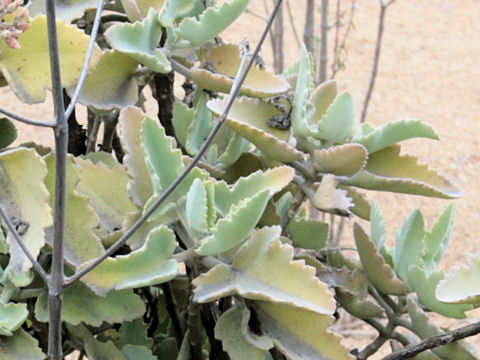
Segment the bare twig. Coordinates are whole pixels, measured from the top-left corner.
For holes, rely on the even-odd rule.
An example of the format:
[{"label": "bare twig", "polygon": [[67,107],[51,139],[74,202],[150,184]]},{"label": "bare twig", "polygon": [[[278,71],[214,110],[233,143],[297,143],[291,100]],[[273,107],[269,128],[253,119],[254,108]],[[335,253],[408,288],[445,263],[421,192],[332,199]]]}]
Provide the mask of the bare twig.
[{"label": "bare twig", "polygon": [[34,268],[44,281],[48,283],[48,275],[42,267],[33,256],[28,249],[22,239],[6,212],[4,208],[0,205],[0,214],[13,237],[32,264]]},{"label": "bare twig", "polygon": [[335,33],[334,48],[333,60],[332,67],[332,73],[335,73],[336,64],[338,63],[339,59],[339,38],[341,23],[341,0],[337,0],[336,9]]},{"label": "bare twig", "polygon": [[287,0],[286,3],[287,10],[293,34],[297,44],[298,48],[302,47],[301,46],[300,38],[297,31],[295,24],[294,18],[292,12],[289,0]]},{"label": "bare twig", "polygon": [[379,21],[377,33],[377,39],[376,43],[374,59],[368,89],[365,98],[364,102],[360,121],[361,123],[365,122],[369,104],[374,88],[377,75],[381,51],[383,35],[384,31],[385,19],[386,12],[388,7],[397,0],[391,0],[387,2],[380,0],[380,6]]},{"label": "bare twig", "polygon": [[126,231],[122,237],[103,254],[94,260],[87,266],[66,280],[64,286],[68,287],[101,263],[103,261],[117,251],[136,231],[158,208],[178,186],[196,165],[213,141],[216,135],[224,123],[237,95],[263,44],[272,24],[276,14],[283,0],[278,0],[258,44],[250,59],[249,63],[245,66],[247,60],[250,54],[245,51],[233,85],[230,94],[224,113],[220,116],[217,124],[207,138],[197,154],[179,176],[161,195],[152,206],[130,229]]},{"label": "bare twig", "polygon": [[283,7],[280,7],[275,20],[272,33],[271,32],[272,38],[273,55],[274,65],[274,69],[275,73],[279,74],[283,72],[284,62],[284,34],[283,29],[284,31],[283,20]]},{"label": "bare twig", "polygon": [[480,333],[480,322],[476,322],[476,323],[465,326],[440,335],[435,336],[425,339],[419,343],[406,346],[406,347],[383,358],[382,360],[397,360],[410,358],[422,352],[466,338],[476,335]]},{"label": "bare twig", "polygon": [[170,282],[166,282],[161,285],[166,302],[165,306],[168,313],[172,322],[175,331],[178,348],[181,346],[186,329],[179,313],[176,299],[171,286]]},{"label": "bare twig", "polygon": [[315,0],[307,0],[306,9],[306,17],[303,38],[303,40],[307,49],[309,52],[313,52],[314,44],[313,38],[314,26]]},{"label": "bare twig", "polygon": [[32,119],[19,115],[4,108],[0,107],[0,113],[1,113],[17,121],[31,125],[42,127],[52,127],[56,126],[56,122],[44,122]]},{"label": "bare twig", "polygon": [[328,19],[329,9],[328,4],[329,6],[329,0],[322,0],[321,21],[321,37],[320,56],[319,77],[318,79],[320,84],[327,80],[328,51],[328,34],[329,26]]}]

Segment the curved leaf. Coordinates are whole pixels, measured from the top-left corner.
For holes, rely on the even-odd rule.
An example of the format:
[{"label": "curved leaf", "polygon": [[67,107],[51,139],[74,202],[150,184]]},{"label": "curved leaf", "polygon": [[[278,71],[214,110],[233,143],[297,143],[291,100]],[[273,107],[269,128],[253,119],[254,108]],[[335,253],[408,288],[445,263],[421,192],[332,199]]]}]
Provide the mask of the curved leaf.
[{"label": "curved leaf", "polygon": [[186,217],[190,228],[195,231],[202,233],[207,233],[211,226],[212,227],[216,217],[214,203],[214,188],[212,182],[203,183],[200,179],[195,179],[187,195],[186,204]]},{"label": "curved leaf", "polygon": [[[31,21],[31,26],[19,39],[21,49],[13,49],[5,45],[4,41],[0,40],[2,51],[0,55],[0,70],[14,92],[22,101],[31,104],[45,101],[45,89],[51,89],[51,76],[50,69],[46,17],[43,15],[39,15]],[[90,37],[73,25],[68,25],[63,21],[57,21],[57,31],[58,37],[62,86],[68,87],[76,84],[81,72]],[[100,48],[95,44],[91,65],[94,66],[100,53]]]},{"label": "curved leaf", "polygon": [[318,280],[315,276],[315,268],[306,265],[303,260],[293,260],[293,248],[289,245],[282,244],[280,240],[280,227],[270,227],[255,231],[252,236],[237,253],[231,266],[223,264],[215,267],[205,274],[195,279],[195,299],[199,302],[208,302],[228,295],[237,294],[249,299],[258,300],[265,300],[287,304],[307,309],[322,314],[332,314],[335,310],[335,303],[332,293],[328,291],[327,286]]},{"label": "curved leaf", "polygon": [[17,131],[13,123],[9,120],[5,118],[0,118],[0,150],[9,146],[17,137]]},{"label": "curved leaf", "polygon": [[12,333],[19,329],[24,322],[27,318],[29,314],[26,304],[22,304],[10,303],[6,304],[0,303],[0,335],[12,336]]},{"label": "curved leaf", "polygon": [[[108,258],[81,279],[86,284],[98,295],[105,296],[112,289],[118,290],[141,287],[159,284],[170,280],[175,277],[178,271],[178,265],[176,261],[171,258],[175,250],[175,236],[171,230],[164,226],[160,226],[152,231],[144,245],[139,249],[127,255],[120,255],[114,258]],[[86,263],[78,269],[80,270],[90,263]]]},{"label": "curved leaf", "polygon": [[[59,20],[65,20],[65,22],[70,23],[75,19],[81,18],[86,10],[96,8],[98,1],[96,0],[55,0],[55,8],[56,18]],[[36,0],[30,2],[28,7],[29,11],[29,15],[33,18],[38,14],[46,14],[46,0]]]},{"label": "curved leaf", "polygon": [[[280,113],[273,104],[266,103],[259,100],[243,97],[234,102],[227,119],[227,125],[251,142],[260,150],[271,159],[283,162],[289,162],[303,159],[303,154],[287,143],[290,136],[290,131],[273,128],[268,125],[269,120]],[[209,109],[217,115],[222,114],[226,106],[226,100],[210,100],[207,105]]]},{"label": "curved leaf", "polygon": [[309,101],[313,106],[314,111],[309,118],[309,122],[312,124],[317,124],[322,118],[325,114],[328,108],[337,96],[337,83],[335,79],[333,79],[324,82],[317,87],[314,91]]},{"label": "curved leaf", "polygon": [[355,188],[347,186],[338,185],[338,188],[347,191],[347,197],[353,201],[354,206],[349,209],[355,215],[365,220],[370,221],[370,213],[371,209],[370,204],[365,194],[359,191]]},{"label": "curved leaf", "polygon": [[350,209],[353,205],[350,198],[347,197],[347,191],[341,189],[337,189],[338,179],[334,175],[328,174],[323,176],[318,188],[313,197],[312,202],[315,207],[319,210],[343,216],[347,216],[350,215]]},{"label": "curved leaf", "polygon": [[354,144],[343,144],[345,145],[336,146],[323,150],[315,150],[313,156],[315,169],[319,172],[324,173],[329,173],[341,176],[352,176],[359,172],[367,163],[368,154],[366,150],[362,145]]},{"label": "curved leaf", "polygon": [[419,120],[399,120],[387,124],[376,129],[372,132],[363,136],[354,138],[353,142],[361,144],[367,149],[369,153],[372,153],[385,148],[398,142],[412,138],[417,137],[431,138],[437,140],[439,139],[432,127]]},{"label": "curved leaf", "polygon": [[400,156],[400,147],[394,145],[371,154],[367,163],[366,168],[345,183],[351,185],[371,190],[377,190],[411,194],[450,199],[461,197],[464,193],[452,183],[424,165],[418,163],[416,158],[408,155]]},{"label": "curved leaf", "polygon": [[295,247],[307,249],[318,249],[323,248],[327,244],[329,237],[329,225],[319,220],[313,219],[305,219],[294,217],[288,227],[288,231]]},{"label": "curved leaf", "polygon": [[[198,68],[192,69],[192,79],[203,88],[218,92],[229,93],[241,62],[241,54],[238,44],[224,44],[209,50],[205,60],[213,68],[212,71],[206,69]],[[248,74],[238,94],[258,98],[268,98],[286,92],[290,89],[290,85],[280,77],[254,66]]]},{"label": "curved leaf", "polygon": [[241,15],[248,5],[251,0],[231,0],[218,7],[212,6],[208,7],[198,18],[194,17],[185,18],[174,30],[174,34],[181,42],[174,45],[184,47],[196,47],[212,39],[225,29]]},{"label": "curved leaf", "polygon": [[129,56],[148,67],[153,71],[161,73],[167,73],[171,71],[171,65],[163,51],[158,48],[162,33],[162,27],[158,22],[154,9],[151,8],[146,16],[141,22],[116,24],[106,30],[105,34],[106,39],[112,48]]},{"label": "curved leaf", "polygon": [[[32,149],[18,148],[0,153],[0,203],[4,208],[11,220],[15,223],[26,246],[35,258],[45,243],[45,229],[52,225],[53,221],[50,207],[48,202],[49,194],[44,182],[47,175],[47,168],[44,160]],[[10,247],[10,263],[16,272],[23,273],[27,272],[32,265],[15,240],[14,241],[12,233],[7,233],[7,242]]]},{"label": "curved leaf", "polygon": [[0,336],[0,345],[2,360],[42,360],[46,358],[45,354],[41,350],[38,344],[38,340],[31,336],[24,329],[20,329],[14,333],[13,336]]},{"label": "curved leaf", "polygon": [[165,27],[172,26],[177,19],[183,16],[188,14],[194,7],[195,0],[167,0],[163,2],[163,6],[159,12],[158,18],[160,23]]}]

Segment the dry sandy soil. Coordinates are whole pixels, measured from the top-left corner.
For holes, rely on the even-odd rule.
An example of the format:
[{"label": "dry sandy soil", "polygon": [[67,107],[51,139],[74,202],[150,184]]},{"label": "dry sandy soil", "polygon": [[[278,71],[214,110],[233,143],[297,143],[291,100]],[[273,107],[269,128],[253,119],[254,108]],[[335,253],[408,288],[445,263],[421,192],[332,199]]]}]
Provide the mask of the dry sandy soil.
[{"label": "dry sandy soil", "polygon": [[[444,269],[467,263],[469,254],[477,254],[480,243],[480,184],[478,176],[480,168],[480,63],[479,59],[480,49],[480,2],[476,0],[399,0],[388,9],[383,49],[377,81],[369,110],[368,121],[377,126],[396,119],[419,118],[431,124],[439,134],[442,142],[411,140],[405,143],[403,152],[417,155],[420,159],[459,185],[465,191],[465,197],[456,201],[457,209],[456,228],[443,264]],[[354,18],[355,28],[347,42],[348,54],[345,70],[339,73],[337,77],[341,89],[350,91],[356,99],[358,119],[369,79],[375,42],[378,13],[378,0],[358,1],[360,7]],[[376,193],[371,195],[377,199],[386,216],[391,241],[404,218],[415,208],[420,208],[425,216],[428,229],[450,201],[394,194]],[[226,40],[239,41],[245,34],[254,45],[264,25],[264,21],[246,13],[225,36]],[[0,105],[37,118],[47,118],[50,113],[48,105],[28,106],[21,104],[2,87],[0,91]],[[50,132],[19,125],[20,141],[33,140],[51,144]],[[299,52],[291,31],[287,31],[286,63],[291,65],[298,57]],[[304,20],[304,1],[290,0],[296,26],[300,33]],[[252,0],[250,8],[255,14],[265,15],[263,0]],[[352,330],[348,343],[356,345],[365,333]],[[270,58],[270,48],[266,46],[263,54],[266,59]],[[351,1],[343,1],[347,7]]]}]

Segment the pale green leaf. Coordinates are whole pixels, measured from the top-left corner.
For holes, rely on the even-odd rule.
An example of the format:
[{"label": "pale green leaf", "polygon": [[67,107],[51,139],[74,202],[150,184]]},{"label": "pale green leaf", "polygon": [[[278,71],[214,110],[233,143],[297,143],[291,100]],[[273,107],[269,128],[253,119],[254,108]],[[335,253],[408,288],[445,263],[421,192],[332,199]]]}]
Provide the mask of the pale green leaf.
[{"label": "pale green leaf", "polygon": [[9,146],[17,137],[17,131],[14,124],[11,121],[6,118],[0,118],[0,150]]},{"label": "pale green leaf", "polygon": [[183,19],[174,31],[175,37],[183,42],[176,44],[177,46],[188,47],[193,47],[198,46],[212,39],[224,30],[240,16],[249,4],[250,0],[231,0],[218,7],[213,6],[209,7],[201,14],[197,17],[191,17]]},{"label": "pale green leaf", "polygon": [[[94,231],[100,225],[99,220],[93,208],[89,205],[89,201],[87,197],[78,193],[75,188],[80,180],[80,169],[73,161],[73,157],[69,156],[67,160],[66,199],[66,210],[68,215],[66,219],[66,233],[64,247],[64,255],[66,260],[72,265],[77,266],[84,262],[100,256],[104,251],[101,241]],[[54,208],[55,192],[55,154],[50,154],[44,158],[47,164],[48,174],[45,183],[50,194],[50,207]],[[46,236],[47,243],[53,245],[53,226],[47,229]]]},{"label": "pale green leaf", "polygon": [[26,272],[20,272],[16,271],[12,265],[12,261],[10,258],[10,261],[6,268],[5,268],[2,276],[2,280],[7,284],[11,283],[16,287],[25,287],[29,285],[33,282],[35,273],[34,275],[33,269]]},{"label": "pale green leaf", "polygon": [[[35,258],[45,243],[45,229],[52,225],[53,221],[50,207],[48,202],[49,194],[44,182],[47,175],[47,168],[44,160],[32,149],[18,148],[0,153],[0,203],[4,208],[10,218],[16,225],[26,246]],[[10,263],[15,271],[21,273],[27,272],[32,266],[30,262],[14,239],[12,233],[7,233],[7,239],[10,249]]]},{"label": "pale green leaf", "polygon": [[150,9],[146,17],[141,22],[116,24],[108,28],[105,34],[106,39],[112,48],[125,54],[131,57],[149,68],[153,71],[161,73],[167,73],[171,71],[171,66],[169,61],[163,51],[158,46],[162,33],[162,27],[158,22],[154,9]]},{"label": "pale green leaf", "polygon": [[401,141],[416,137],[421,137],[434,139],[438,140],[439,139],[433,128],[419,120],[399,120],[387,124],[376,129],[371,133],[361,136],[356,136],[353,140],[353,142],[361,144],[371,153],[382,149]]},{"label": "pale green leaf", "polygon": [[355,222],[354,231],[355,240],[361,262],[365,273],[376,289],[385,294],[400,295],[405,295],[406,291],[404,283],[396,277],[389,265],[384,260],[360,225]]},{"label": "pale green leaf", "polygon": [[466,266],[456,268],[440,282],[436,290],[436,296],[438,300],[447,303],[471,303],[476,305],[480,304],[480,281],[478,280],[480,275],[480,257],[472,257],[468,267]]},{"label": "pale green leaf", "polygon": [[408,276],[409,268],[412,265],[420,266],[422,263],[422,258],[424,254],[424,239],[425,235],[423,217],[419,210],[415,210],[404,220],[401,230],[397,232],[393,257],[393,261],[395,270],[400,279],[404,281],[408,289],[412,289]]},{"label": "pale green leaf", "polygon": [[[234,83],[234,79],[237,74],[242,58],[239,46],[236,44],[225,44],[213,48],[208,51],[205,61],[209,64],[209,69],[197,68],[192,68],[192,78],[200,87],[216,92],[229,93]],[[287,92],[290,88],[289,84],[284,79],[254,65],[249,72],[242,86],[239,91],[239,96],[248,96],[258,98],[266,98]]]},{"label": "pale green leaf", "polygon": [[347,216],[350,215],[350,208],[354,206],[350,198],[348,198],[346,190],[336,189],[339,182],[335,175],[328,174],[323,176],[318,188],[313,197],[312,200],[313,205],[319,210],[343,216]]},{"label": "pale green leaf", "polygon": [[163,6],[160,11],[158,17],[159,21],[164,27],[168,27],[173,25],[176,20],[181,17],[188,14],[194,7],[195,0],[167,0],[163,2]]},{"label": "pale green leaf", "polygon": [[127,356],[128,360],[158,360],[158,358],[152,354],[152,350],[148,348],[143,346],[135,345],[127,344],[129,345],[125,345],[122,349],[122,352]]},{"label": "pale green leaf", "polygon": [[338,185],[338,189],[342,189],[347,191],[347,197],[351,199],[354,205],[350,210],[353,214],[365,220],[370,221],[370,213],[371,209],[370,204],[365,194],[359,191],[354,187]]},{"label": "pale green leaf", "polygon": [[[96,0],[55,0],[55,9],[56,19],[61,20],[65,20],[65,22],[70,23],[75,19],[81,18],[87,9],[92,9],[97,7],[98,1]],[[30,2],[28,7],[30,16],[34,17],[39,14],[46,14],[46,0],[36,0]]]},{"label": "pale green leaf", "polygon": [[385,221],[382,213],[378,204],[375,200],[371,200],[370,224],[370,234],[372,242],[374,243],[376,248],[380,251],[384,248],[384,245],[387,237]]},{"label": "pale green leaf", "polygon": [[431,232],[426,232],[425,243],[425,253],[423,258],[427,271],[433,271],[437,265],[438,266],[447,248],[453,229],[453,223],[455,215],[455,205],[451,204],[440,217]]},{"label": "pale green leaf", "polygon": [[263,301],[259,301],[255,303],[255,308],[264,334],[270,337],[277,348],[290,359],[313,360],[321,359],[336,360],[355,359],[349,354],[349,350],[341,344],[341,337],[329,331],[328,328],[333,322],[333,317],[329,315],[323,315],[289,305],[282,304]]},{"label": "pale green leaf", "polygon": [[10,303],[6,304],[0,303],[0,331],[4,335],[11,336],[13,332],[19,329],[20,327],[28,317],[29,313],[27,309],[27,305],[22,303],[18,304],[14,303]]},{"label": "pale green leaf", "polygon": [[229,185],[223,181],[219,181],[215,183],[215,202],[218,211],[224,216],[229,212],[232,205],[239,203],[241,200],[252,197],[260,192],[267,190],[272,194],[273,194],[279,191],[289,184],[293,179],[295,173],[292,168],[286,166],[282,166],[264,171],[260,170],[252,173],[247,177],[240,178],[235,184]]},{"label": "pale green leaf", "polygon": [[[144,245],[140,248],[127,255],[120,255],[114,258],[108,258],[81,279],[86,284],[98,294],[105,296],[112,289],[117,290],[142,287],[159,284],[170,280],[175,277],[178,271],[178,265],[176,261],[171,258],[175,250],[175,236],[171,230],[164,226],[160,226],[152,231]],[[80,270],[90,263],[86,263],[78,269]]]},{"label": "pale green leaf", "polygon": [[[51,79],[46,18],[44,15],[39,15],[31,21],[31,27],[20,36],[19,40],[21,49],[13,49],[7,46],[4,41],[0,40],[1,51],[0,58],[0,70],[13,91],[22,101],[31,104],[45,101],[45,89],[51,89]],[[63,87],[68,87],[76,84],[81,72],[90,37],[73,25],[68,25],[63,21],[57,21],[57,29],[59,48],[61,78]],[[100,53],[100,48],[95,44],[91,66],[94,66]]]},{"label": "pale green leaf", "polygon": [[123,322],[121,326],[119,331],[120,335],[120,339],[115,343],[121,348],[128,344],[142,346],[146,347],[151,348],[153,344],[153,339],[148,337],[148,325],[144,322],[142,318],[131,321],[127,321]]},{"label": "pale green leaf", "polygon": [[189,136],[189,129],[192,125],[194,121],[195,117],[195,113],[194,109],[189,108],[186,104],[176,101],[173,105],[173,114],[172,123],[174,127],[176,138],[185,149]]},{"label": "pale green leaf", "polygon": [[[146,220],[137,230],[127,241],[127,243],[132,250],[136,250],[143,246],[148,237],[148,234],[155,228],[159,226],[161,222],[153,220],[152,221]],[[128,213],[125,218],[122,227],[122,232],[125,232],[133,226],[138,219],[142,216],[143,210],[140,210],[136,212]]]},{"label": "pale green leaf", "polygon": [[[228,353],[231,360],[242,360],[246,359],[253,360],[264,360],[267,351],[256,347],[245,339],[243,335],[243,316],[241,308],[235,306],[223,314],[218,320],[215,327],[215,338],[222,341],[222,348]],[[243,310],[244,311],[248,312],[247,308]]]},{"label": "pale green leaf", "polygon": [[377,190],[411,194],[443,198],[457,198],[462,196],[463,192],[448,180],[438,174],[424,165],[418,163],[416,158],[408,155],[403,156],[399,156],[400,148],[397,144],[371,154],[368,161],[365,169],[346,182],[347,184],[371,190]]},{"label": "pale green leaf", "polygon": [[[208,198],[207,191],[203,183],[200,179],[195,179],[187,195],[186,204],[186,216],[188,223],[189,227],[193,230],[202,233],[207,233],[209,228],[208,217]],[[213,186],[213,183],[210,184]]]},{"label": "pale green leaf", "polygon": [[318,139],[326,140],[332,143],[343,143],[349,140],[353,135],[355,130],[354,123],[354,107],[352,94],[345,93],[336,97],[328,108],[326,112],[318,123],[318,127],[314,132],[313,136]]},{"label": "pale green leaf", "polygon": [[[235,101],[231,109],[227,118],[227,125],[251,142],[260,150],[271,159],[283,162],[287,162],[304,159],[302,153],[297,150],[288,143],[290,136],[290,131],[275,128],[268,126],[268,121],[273,117],[282,113],[272,104],[267,103],[260,100],[242,97]],[[226,106],[226,100],[210,100],[207,105],[210,110],[217,115],[222,114]]]},{"label": "pale green leaf", "polygon": [[312,124],[317,124],[322,118],[326,112],[328,108],[337,96],[337,83],[335,79],[333,79],[324,82],[317,87],[313,93],[309,101],[313,106],[314,112],[310,115],[309,122]]},{"label": "pale green leaf", "polygon": [[314,163],[313,163],[316,170],[321,173],[329,173],[341,176],[353,176],[362,169],[363,169],[367,162],[368,154],[365,148],[361,145],[351,143],[333,147],[323,150],[315,150],[313,156]]},{"label": "pale green leaf", "polygon": [[260,219],[272,194],[267,189],[250,198],[246,198],[232,206],[228,214],[217,222],[213,228],[210,235],[201,240],[200,245],[196,251],[199,255],[215,255],[229,250],[242,243],[254,228]]},{"label": "pale green leaf", "polygon": [[319,220],[313,219],[302,219],[295,216],[290,223],[288,227],[288,231],[293,242],[293,244],[296,248],[317,249],[323,248],[327,244],[329,237],[329,225]]},{"label": "pale green leaf", "polygon": [[123,161],[127,173],[130,178],[127,185],[128,193],[133,203],[141,208],[153,194],[153,189],[148,170],[145,161],[145,155],[141,146],[142,140],[141,134],[142,124],[146,116],[138,107],[126,107],[120,112],[119,119],[119,135],[125,154]]},{"label": "pale green leaf", "polygon": [[332,314],[335,310],[335,302],[332,294],[328,291],[327,286],[318,280],[315,276],[315,269],[305,265],[304,261],[293,260],[293,248],[289,245],[284,245],[279,239],[281,231],[279,227],[270,227],[256,231],[237,253],[231,266],[224,264],[218,265],[194,281],[195,288],[195,299],[199,302],[208,302],[228,295],[237,294],[249,299],[260,300],[266,300],[293,305],[322,314]]},{"label": "pale green leaf", "polygon": [[210,98],[208,94],[202,91],[197,98],[197,102],[194,109],[194,119],[191,125],[188,130],[189,135],[186,142],[186,149],[190,155],[196,155],[199,151],[210,133],[212,126],[212,120],[213,116],[211,112],[207,109],[206,105],[209,99]]},{"label": "pale green leaf", "polygon": [[[63,295],[62,320],[73,325],[77,325],[81,323],[97,327],[103,324],[101,322],[114,323],[120,323],[141,317],[145,311],[145,306],[140,297],[131,290],[111,291],[104,297],[96,295],[85,285],[81,282],[77,282],[66,289]],[[48,295],[46,291],[37,298],[35,305],[35,317],[38,321],[45,322],[49,322],[48,301]]]},{"label": "pale green leaf", "polygon": [[[407,307],[413,326],[413,330],[422,340],[433,336],[444,334],[444,331],[437,327],[409,296],[407,299]],[[431,349],[433,352],[443,360],[475,360],[476,356],[469,351],[469,349],[464,342],[460,341]]]},{"label": "pale green leaf", "polygon": [[435,295],[435,290],[439,282],[444,279],[445,275],[443,271],[437,271],[427,274],[426,271],[418,266],[410,266],[408,275],[410,283],[417,295],[421,304],[425,306],[430,310],[445,316],[458,319],[462,319],[466,318],[465,312],[470,310],[474,307],[468,304],[446,304],[439,301]]},{"label": "pale green leaf", "polygon": [[78,192],[89,198],[90,204],[95,211],[102,225],[109,233],[121,229],[126,213],[135,211],[136,207],[131,203],[127,190],[128,176],[124,167],[118,163],[112,168],[110,168],[102,162],[95,164],[87,160],[76,158],[75,161],[80,168],[80,180],[76,188]]},{"label": "pale green leaf", "polygon": [[[93,70],[91,70],[85,82],[79,101],[82,104],[86,106],[92,106],[97,109],[108,110],[114,108],[120,109],[130,105],[134,105],[138,99],[138,85],[134,76],[138,63],[130,57],[120,52],[113,50],[108,50],[103,52],[98,62]],[[69,87],[66,91],[72,96],[76,87]]]},{"label": "pale green leaf", "polygon": [[43,360],[47,357],[41,350],[38,345],[38,340],[37,340],[22,329],[20,329],[11,336],[0,336],[0,344],[1,360]]},{"label": "pale green leaf", "polygon": [[1,226],[0,227],[0,254],[8,254],[8,245],[7,245],[4,232]]}]

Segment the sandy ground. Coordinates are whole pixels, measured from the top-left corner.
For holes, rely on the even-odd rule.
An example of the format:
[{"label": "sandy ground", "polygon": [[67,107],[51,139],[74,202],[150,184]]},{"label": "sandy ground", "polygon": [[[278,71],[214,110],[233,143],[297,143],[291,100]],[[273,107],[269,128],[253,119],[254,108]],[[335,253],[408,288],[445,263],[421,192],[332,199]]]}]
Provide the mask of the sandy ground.
[{"label": "sandy ground", "polygon": [[[480,200],[478,175],[480,168],[480,118],[480,23],[478,19],[480,4],[478,0],[399,0],[388,9],[383,49],[377,82],[369,110],[368,121],[375,125],[380,125],[392,120],[414,118],[422,119],[432,125],[439,134],[441,141],[410,140],[403,145],[404,153],[414,154],[460,186],[466,195],[456,202],[457,210],[456,227],[451,244],[443,263],[445,269],[466,263],[469,255],[478,253],[480,226]],[[350,91],[356,99],[358,119],[368,84],[375,42],[378,14],[378,1],[359,1],[360,8],[356,13],[354,21],[355,27],[347,43],[348,53],[345,70],[339,73],[337,77],[341,89]],[[404,218],[415,208],[420,208],[425,216],[427,228],[431,226],[450,201],[394,194],[376,193],[370,196],[378,199],[386,217],[391,241]],[[225,36],[226,40],[238,41],[246,34],[253,45],[259,37],[265,21],[246,13]],[[49,118],[49,105],[27,106],[18,101],[3,87],[0,91],[0,105],[36,118]],[[34,140],[51,145],[51,135],[49,129],[35,129],[19,125],[20,141]],[[301,35],[304,19],[304,1],[290,0],[296,26]],[[291,31],[287,31],[286,63],[291,65],[298,57],[299,52]],[[250,8],[252,12],[265,16],[264,1],[252,0]],[[361,331],[356,336],[353,329],[350,344],[357,344],[365,333]],[[267,45],[263,53],[266,60],[270,58],[270,49]],[[351,1],[343,1],[346,9]],[[329,42],[333,43],[332,33]],[[289,26],[288,17],[285,24]]]}]

